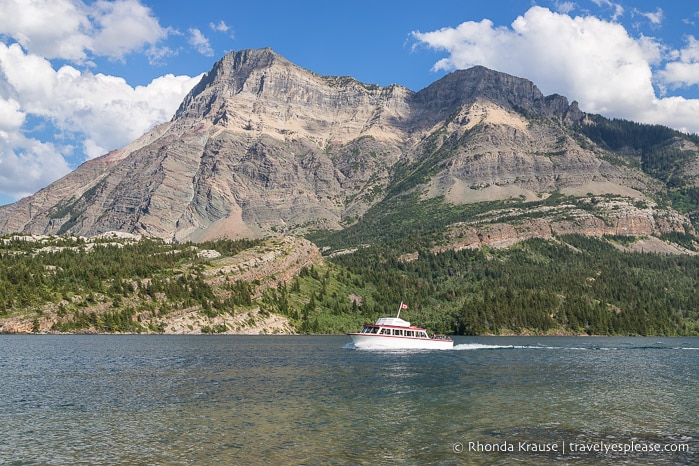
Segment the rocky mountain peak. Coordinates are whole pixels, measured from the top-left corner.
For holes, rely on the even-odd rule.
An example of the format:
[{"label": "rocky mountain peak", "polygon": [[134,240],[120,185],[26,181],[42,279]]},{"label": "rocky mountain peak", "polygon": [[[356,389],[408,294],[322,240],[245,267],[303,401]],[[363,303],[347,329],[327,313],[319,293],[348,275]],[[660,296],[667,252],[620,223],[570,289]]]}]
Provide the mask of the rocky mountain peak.
[{"label": "rocky mountain peak", "polygon": [[292,64],[269,48],[262,49],[249,49],[236,52],[230,52],[213,65],[212,69],[202,77],[201,81],[189,92],[174,115],[173,120],[188,117],[199,117],[208,115],[217,99],[225,98],[240,93],[251,76],[271,67],[275,62],[283,66],[293,66]]},{"label": "rocky mountain peak", "polygon": [[506,109],[533,114],[540,114],[550,117],[559,118],[564,117],[569,107],[567,98],[556,94],[549,96],[544,96],[537,86],[528,79],[517,77],[480,66],[475,66],[468,69],[454,71],[414,95],[413,102],[437,120],[445,118],[464,105],[470,105],[478,99],[488,100]]},{"label": "rocky mountain peak", "polygon": [[405,97],[413,93],[404,87],[394,85],[386,87],[362,83],[349,76],[322,76],[293,64],[270,49],[233,51],[223,57],[187,96],[173,118],[173,122],[203,119],[228,131],[251,137],[269,136],[279,140],[304,138],[314,140],[320,148],[328,144],[342,144],[364,135],[371,135],[380,139],[400,139],[404,134],[387,121],[406,119],[409,113],[409,107]]}]

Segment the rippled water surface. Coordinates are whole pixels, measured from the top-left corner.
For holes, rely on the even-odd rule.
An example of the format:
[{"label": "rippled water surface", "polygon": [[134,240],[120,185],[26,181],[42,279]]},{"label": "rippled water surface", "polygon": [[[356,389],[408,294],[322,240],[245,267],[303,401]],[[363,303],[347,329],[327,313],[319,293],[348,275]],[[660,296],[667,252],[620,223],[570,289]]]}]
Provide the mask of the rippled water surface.
[{"label": "rippled water surface", "polygon": [[4,336],[0,338],[0,464],[513,464],[699,464],[699,338],[586,338],[530,337],[457,338],[454,351],[355,351],[345,336]]}]

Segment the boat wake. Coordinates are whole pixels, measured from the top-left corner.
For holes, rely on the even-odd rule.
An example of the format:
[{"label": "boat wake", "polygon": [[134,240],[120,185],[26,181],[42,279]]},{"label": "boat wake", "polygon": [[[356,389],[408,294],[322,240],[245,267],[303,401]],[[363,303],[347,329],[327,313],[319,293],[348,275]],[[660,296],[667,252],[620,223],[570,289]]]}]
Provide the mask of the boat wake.
[{"label": "boat wake", "polygon": [[586,347],[572,346],[559,346],[537,345],[492,345],[476,343],[468,343],[466,344],[457,344],[451,349],[456,351],[479,350],[516,350],[520,349],[531,350],[569,350],[592,351],[638,350],[699,350],[699,348],[693,347],[661,346],[639,346],[619,347],[613,346],[609,347],[599,346],[590,346]]},{"label": "boat wake", "polygon": [[[453,350],[461,351],[468,350],[491,350],[514,349],[562,349],[563,347],[546,346],[532,345],[493,345],[473,343],[469,343],[465,344],[460,344],[454,345]],[[574,348],[566,348],[569,349],[576,349]],[[576,348],[579,349],[584,349],[582,348]]]}]

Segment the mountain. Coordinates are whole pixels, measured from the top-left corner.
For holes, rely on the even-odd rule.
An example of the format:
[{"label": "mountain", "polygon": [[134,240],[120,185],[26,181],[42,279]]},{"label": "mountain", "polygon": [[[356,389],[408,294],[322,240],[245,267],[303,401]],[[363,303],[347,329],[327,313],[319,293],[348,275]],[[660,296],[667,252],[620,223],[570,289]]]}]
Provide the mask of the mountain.
[{"label": "mountain", "polygon": [[250,238],[310,232],[337,248],[420,232],[431,235],[436,248],[460,248],[568,233],[626,235],[685,239],[683,246],[693,248],[699,208],[699,139],[673,130],[588,114],[561,95],[544,96],[531,81],[480,67],[455,71],[418,92],[396,85],[385,87],[361,83],[350,77],[322,76],[297,66],[269,49],[236,51],[225,55],[186,97],[171,121],[156,127],[126,147],[87,162],[68,175],[31,196],[0,209],[0,233],[69,234],[90,236],[114,230],[177,241],[203,241],[218,238]]}]

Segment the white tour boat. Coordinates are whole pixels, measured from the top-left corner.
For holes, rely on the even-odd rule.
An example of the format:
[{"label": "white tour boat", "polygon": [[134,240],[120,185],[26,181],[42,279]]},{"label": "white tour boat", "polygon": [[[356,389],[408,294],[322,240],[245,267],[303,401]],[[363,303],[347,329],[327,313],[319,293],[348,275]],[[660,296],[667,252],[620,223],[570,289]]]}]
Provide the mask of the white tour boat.
[{"label": "white tour boat", "polygon": [[401,309],[407,309],[407,305],[401,303],[397,317],[383,317],[378,319],[375,324],[365,324],[360,333],[349,333],[348,335],[352,338],[355,348],[362,349],[453,349],[453,341],[450,337],[442,335],[435,335],[429,336],[425,328],[416,327],[399,317]]}]

